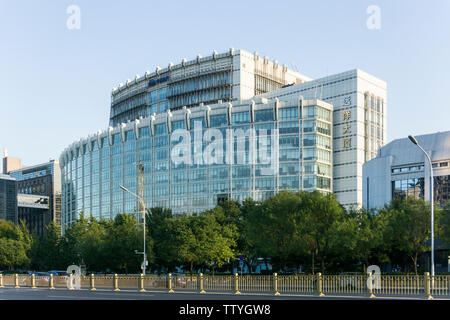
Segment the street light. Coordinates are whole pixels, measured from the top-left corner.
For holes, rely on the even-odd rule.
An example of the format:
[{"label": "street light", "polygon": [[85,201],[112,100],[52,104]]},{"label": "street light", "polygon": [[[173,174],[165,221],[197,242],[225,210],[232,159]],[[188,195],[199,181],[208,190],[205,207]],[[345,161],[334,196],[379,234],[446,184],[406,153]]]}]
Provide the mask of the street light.
[{"label": "street light", "polygon": [[143,210],[143,237],[144,241],[143,248],[143,252],[138,252],[135,249],[135,253],[143,254],[143,259],[144,257],[142,269],[144,277],[146,273],[147,260],[146,257],[146,210],[144,200],[138,195],[130,191],[125,187],[121,185],[120,184],[120,188],[124,191],[129,193],[138,199],[141,203]]},{"label": "street light", "polygon": [[435,274],[434,259],[434,188],[433,171],[432,162],[430,157],[426,151],[421,147],[416,139],[416,138],[411,135],[408,136],[408,137],[412,143],[416,145],[425,155],[427,160],[428,160],[430,171],[430,190],[431,212],[431,275],[433,278]]}]

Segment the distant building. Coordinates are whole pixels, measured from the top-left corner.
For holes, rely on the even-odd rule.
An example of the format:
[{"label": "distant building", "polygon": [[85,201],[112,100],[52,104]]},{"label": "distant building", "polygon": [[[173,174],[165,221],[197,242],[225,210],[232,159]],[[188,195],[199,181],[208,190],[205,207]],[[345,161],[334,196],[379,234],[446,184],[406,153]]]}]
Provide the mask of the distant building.
[{"label": "distant building", "polygon": [[[402,198],[409,197],[421,198],[429,201],[430,179],[429,166],[422,151],[407,138],[395,140],[386,145],[379,150],[377,157],[366,163],[363,167],[363,203],[365,207],[372,208],[378,208],[389,202],[396,197]],[[418,136],[416,138],[419,143],[430,156],[432,160],[434,181],[434,199],[437,205],[442,205],[450,201],[450,131],[436,133]]]},{"label": "distant building", "polygon": [[0,174],[0,219],[11,221],[17,223],[18,219],[17,200],[17,189],[16,180],[8,175]]},{"label": "distant building", "polygon": [[18,170],[22,168],[22,163],[21,159],[8,157],[8,153],[6,147],[3,151],[4,155],[3,162],[3,174],[9,174],[9,172],[16,170]]},{"label": "distant building", "polygon": [[45,234],[46,227],[50,222],[55,221],[59,226],[61,223],[61,179],[59,161],[52,160],[50,162],[20,169],[9,172],[10,176],[17,180],[17,194],[18,220],[25,220],[27,226],[31,232],[35,232],[41,236]]}]

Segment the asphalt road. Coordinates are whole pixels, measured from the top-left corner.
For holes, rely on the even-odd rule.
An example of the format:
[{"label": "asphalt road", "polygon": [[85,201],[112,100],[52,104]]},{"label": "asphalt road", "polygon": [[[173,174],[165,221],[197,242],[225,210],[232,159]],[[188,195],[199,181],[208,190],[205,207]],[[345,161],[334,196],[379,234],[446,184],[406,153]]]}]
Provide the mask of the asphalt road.
[{"label": "asphalt road", "polygon": [[[248,294],[244,293],[240,295],[217,293],[211,293],[201,294],[193,292],[179,291],[175,293],[156,291],[139,292],[130,290],[123,290],[116,292],[109,290],[102,290],[92,291],[84,289],[80,290],[73,290],[61,289],[51,290],[44,288],[33,289],[29,288],[0,288],[0,300],[343,300],[372,300],[366,297],[330,296],[323,297],[300,295],[283,295],[277,296],[266,294]],[[408,300],[424,300],[420,297],[377,297],[375,300],[397,299]]]}]

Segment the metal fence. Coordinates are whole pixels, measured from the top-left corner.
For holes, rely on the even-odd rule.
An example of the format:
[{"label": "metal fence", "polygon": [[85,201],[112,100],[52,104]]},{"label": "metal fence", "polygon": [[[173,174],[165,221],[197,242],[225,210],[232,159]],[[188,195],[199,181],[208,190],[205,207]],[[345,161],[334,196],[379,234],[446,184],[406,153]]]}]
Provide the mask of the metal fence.
[{"label": "metal fence", "polygon": [[71,276],[63,276],[7,275],[0,274],[0,288],[21,288],[78,289],[95,290],[99,289],[110,290],[137,290],[141,291],[154,290],[174,292],[178,291],[201,292],[219,292],[239,294],[244,293],[286,294],[354,296],[374,297],[379,296],[436,297],[450,297],[450,275],[440,275],[432,277],[427,272],[423,275],[329,275],[284,275],[278,276],[276,273],[272,275],[205,275],[201,274],[189,276],[176,274],[160,275],[106,275],[102,276],[94,275],[77,277]]}]

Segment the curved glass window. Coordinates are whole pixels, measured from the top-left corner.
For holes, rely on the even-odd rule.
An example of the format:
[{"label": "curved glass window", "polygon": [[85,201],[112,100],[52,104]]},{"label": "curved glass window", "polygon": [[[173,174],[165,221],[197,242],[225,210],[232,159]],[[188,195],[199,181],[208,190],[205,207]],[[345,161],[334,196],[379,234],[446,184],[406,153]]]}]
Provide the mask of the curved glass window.
[{"label": "curved glass window", "polygon": [[179,120],[181,121],[173,121],[172,124],[172,131],[174,131],[178,129],[186,129],[186,124],[184,120]]},{"label": "curved glass window", "polygon": [[226,126],[228,125],[227,114],[219,114],[217,115],[211,115],[210,118],[210,126],[213,127],[217,127]]},{"label": "curved glass window", "polygon": [[266,109],[264,110],[256,110],[255,113],[255,122],[260,122],[273,121],[274,119],[274,113],[273,109]]},{"label": "curved glass window", "polygon": [[167,127],[166,123],[162,123],[160,124],[156,124],[155,127],[155,136],[162,135],[164,135],[168,133],[167,131]]},{"label": "curved glass window", "polygon": [[138,129],[139,135],[140,140],[142,138],[150,137],[150,129],[147,125],[146,127],[142,127]]},{"label": "curved glass window", "polygon": [[244,112],[232,113],[232,115],[231,120],[232,124],[236,124],[249,123],[250,121],[250,113],[251,112],[248,111]]}]

